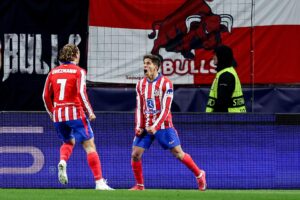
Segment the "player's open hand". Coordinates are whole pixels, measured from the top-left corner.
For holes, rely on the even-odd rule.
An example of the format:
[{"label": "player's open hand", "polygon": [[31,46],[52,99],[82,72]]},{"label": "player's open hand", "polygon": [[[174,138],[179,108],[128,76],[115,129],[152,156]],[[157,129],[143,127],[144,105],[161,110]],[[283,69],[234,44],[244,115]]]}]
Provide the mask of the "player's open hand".
[{"label": "player's open hand", "polygon": [[146,127],[146,131],[149,133],[154,135],[156,132],[156,130],[154,126],[149,126],[151,127]]},{"label": "player's open hand", "polygon": [[89,115],[89,119],[90,121],[94,121],[96,118],[95,114],[93,113]]}]

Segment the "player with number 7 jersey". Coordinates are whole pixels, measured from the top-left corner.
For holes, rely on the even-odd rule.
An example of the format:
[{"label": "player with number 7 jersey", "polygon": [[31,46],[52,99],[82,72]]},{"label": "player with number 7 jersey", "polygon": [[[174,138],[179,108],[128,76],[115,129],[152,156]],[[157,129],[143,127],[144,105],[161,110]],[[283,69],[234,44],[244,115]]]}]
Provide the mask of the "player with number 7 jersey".
[{"label": "player with number 7 jersey", "polygon": [[[54,122],[59,122],[80,119],[85,117],[85,111],[89,115],[93,114],[93,111],[88,99],[86,91],[86,74],[85,70],[71,62],[66,62],[51,70],[47,78],[43,95],[46,108],[48,114],[52,117]],[[51,97],[53,94],[53,100]]]},{"label": "player with number 7 jersey", "polygon": [[94,176],[97,191],[98,190],[114,190],[108,186],[102,176],[102,171],[99,156],[96,150],[96,146],[94,142],[94,134],[90,125],[90,121],[95,120],[96,117],[89,102],[86,90],[86,71],[78,66],[80,55],[78,47],[72,44],[66,44],[60,51],[59,60],[63,63],[50,71],[45,83],[43,95],[44,104],[47,111],[54,123],[55,128],[60,138],[63,142],[62,146],[60,148],[60,161],[58,165],[58,178],[61,184],[68,184],[68,179],[66,169],[68,161],[72,153],[75,143],[81,143],[87,155],[87,162]]}]

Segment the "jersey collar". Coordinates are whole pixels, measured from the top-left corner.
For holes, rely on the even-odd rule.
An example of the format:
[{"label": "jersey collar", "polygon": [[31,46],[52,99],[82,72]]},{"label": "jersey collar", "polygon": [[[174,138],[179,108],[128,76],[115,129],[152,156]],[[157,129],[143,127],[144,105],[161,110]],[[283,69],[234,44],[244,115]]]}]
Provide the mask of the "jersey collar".
[{"label": "jersey collar", "polygon": [[62,62],[63,65],[71,64],[76,65],[78,65],[74,62],[69,61],[67,62]]},{"label": "jersey collar", "polygon": [[161,76],[161,73],[158,73],[158,76],[152,81],[150,81],[147,77],[147,82],[149,82],[149,83],[157,81]]}]

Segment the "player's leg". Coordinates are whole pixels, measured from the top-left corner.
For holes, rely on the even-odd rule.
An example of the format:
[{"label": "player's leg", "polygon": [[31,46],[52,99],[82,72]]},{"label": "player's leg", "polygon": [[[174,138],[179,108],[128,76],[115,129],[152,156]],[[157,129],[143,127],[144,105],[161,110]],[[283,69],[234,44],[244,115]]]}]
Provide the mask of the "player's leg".
[{"label": "player's leg", "polygon": [[68,141],[63,143],[60,148],[60,160],[64,160],[66,162],[68,161],[73,151],[73,149],[75,145],[75,139],[72,139]]},{"label": "player's leg", "polygon": [[67,168],[67,162],[69,159],[71,155],[75,144],[75,140],[73,139],[69,141],[64,143],[63,144],[60,149],[60,161],[58,165],[58,177],[61,184],[66,184],[68,183]]},{"label": "player's leg", "polygon": [[58,122],[54,124],[58,135],[63,141],[64,143],[61,145],[60,150],[60,160],[58,164],[58,178],[60,183],[62,184],[66,184],[68,183],[67,170],[67,162],[69,159],[71,155],[75,144],[75,140],[71,134],[71,128],[65,123],[67,122]]},{"label": "player's leg", "polygon": [[136,184],[129,190],[143,190],[145,189],[144,184],[143,172],[142,167],[142,156],[145,150],[145,149],[149,149],[154,139],[154,136],[146,133],[145,131],[145,133],[140,136],[141,137],[135,137],[133,143],[131,158],[131,164],[133,173],[135,178]]},{"label": "player's leg", "polygon": [[199,190],[204,191],[205,191],[207,186],[206,181],[206,175],[204,170],[200,170],[199,168],[192,158],[189,154],[184,152],[181,147],[180,145],[177,146],[172,148],[171,151],[174,156],[178,159],[189,169],[193,172],[197,180]]},{"label": "player's leg", "polygon": [[175,128],[169,128],[167,129],[163,129],[156,132],[155,136],[160,145],[165,149],[170,149],[172,154],[178,159],[193,172],[197,179],[199,185],[199,189],[201,190],[205,190],[206,188],[205,172],[202,170],[200,170],[189,154],[186,153],[182,150],[180,140],[176,131]]},{"label": "player's leg", "polygon": [[135,178],[136,184],[129,190],[144,190],[144,182],[142,166],[142,161],[141,159],[143,154],[145,150],[146,149],[137,146],[133,146],[132,150],[131,159],[131,164],[133,173]]},{"label": "player's leg", "polygon": [[87,155],[87,161],[90,168],[94,176],[95,181],[99,180],[103,178],[102,175],[102,171],[100,159],[95,147],[94,138],[92,138],[88,140],[82,142],[83,147]]},{"label": "player's leg", "polygon": [[97,190],[114,190],[108,186],[102,176],[102,172],[100,159],[98,154],[96,148],[94,141],[94,135],[88,119],[86,118],[82,118],[84,119],[74,120],[70,121],[69,124],[72,127],[74,136],[75,137],[77,142],[81,142],[84,149],[87,155],[87,160],[89,167],[93,174]]},{"label": "player's leg", "polygon": [[83,147],[86,152],[87,156],[87,161],[90,168],[94,176],[96,187],[95,189],[100,190],[113,190],[112,188],[107,185],[106,181],[103,177],[102,175],[102,171],[100,159],[98,154],[96,150],[96,147],[94,142],[94,138],[91,138],[91,139],[83,141],[82,143]]}]

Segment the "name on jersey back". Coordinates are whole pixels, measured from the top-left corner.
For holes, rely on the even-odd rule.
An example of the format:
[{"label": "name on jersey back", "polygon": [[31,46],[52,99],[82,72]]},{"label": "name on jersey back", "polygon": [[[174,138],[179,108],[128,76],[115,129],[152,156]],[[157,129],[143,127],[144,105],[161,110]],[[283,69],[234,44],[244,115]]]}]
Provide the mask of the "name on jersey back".
[{"label": "name on jersey back", "polygon": [[52,74],[63,73],[69,73],[73,74],[77,73],[77,70],[75,69],[56,69],[52,71]]}]

